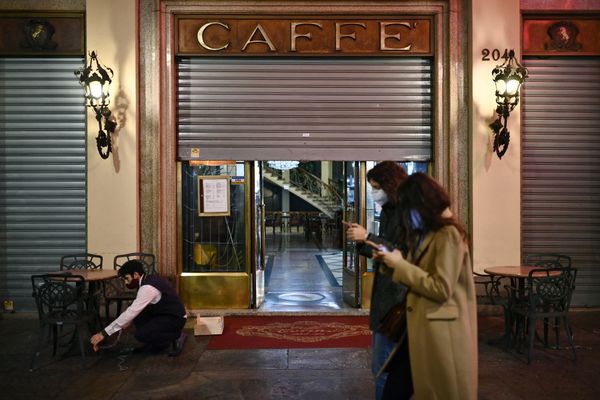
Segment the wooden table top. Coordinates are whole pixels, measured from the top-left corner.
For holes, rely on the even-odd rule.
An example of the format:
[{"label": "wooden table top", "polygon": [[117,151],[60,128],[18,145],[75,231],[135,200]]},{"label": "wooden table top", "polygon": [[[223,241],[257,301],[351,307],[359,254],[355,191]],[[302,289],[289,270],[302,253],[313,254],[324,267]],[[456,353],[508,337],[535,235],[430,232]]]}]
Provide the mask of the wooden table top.
[{"label": "wooden table top", "polygon": [[66,274],[82,276],[85,281],[91,281],[89,282],[98,281],[109,280],[117,277],[117,270],[111,269],[73,269],[69,270],[65,270],[57,271],[56,274]]},{"label": "wooden table top", "polygon": [[[497,266],[485,268],[483,271],[491,275],[518,278],[524,278],[528,277],[531,270],[538,269],[545,269],[541,267],[531,266],[527,266],[524,265],[520,266]],[[560,275],[560,271],[553,271],[548,275],[552,276],[556,276]],[[542,272],[537,273],[533,276],[545,276],[546,274]]]}]

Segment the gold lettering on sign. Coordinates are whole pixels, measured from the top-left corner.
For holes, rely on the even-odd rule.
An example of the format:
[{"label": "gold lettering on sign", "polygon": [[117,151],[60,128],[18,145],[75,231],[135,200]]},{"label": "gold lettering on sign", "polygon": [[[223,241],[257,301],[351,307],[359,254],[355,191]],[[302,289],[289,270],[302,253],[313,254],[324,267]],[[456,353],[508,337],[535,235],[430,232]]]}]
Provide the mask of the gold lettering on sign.
[{"label": "gold lettering on sign", "polygon": [[[269,48],[271,52],[276,51],[275,47],[266,33],[261,24],[257,24],[256,28],[252,32],[248,38],[248,39],[240,51],[245,51],[248,45],[252,43],[259,43],[266,44]],[[258,31],[263,38],[258,40],[253,40],[253,38]]]},{"label": "gold lettering on sign", "polygon": [[[406,46],[401,48],[387,47],[386,43],[386,39],[391,38],[397,39],[399,42],[401,39],[400,34],[392,35],[387,34],[386,27],[391,26],[403,26],[409,29],[413,29],[410,24],[411,23],[405,22],[380,22],[380,51],[410,51],[411,47],[412,47],[412,43]],[[416,28],[416,23],[414,25]]]},{"label": "gold lettering on sign", "polygon": [[211,47],[205,42],[204,35],[205,30],[212,25],[218,25],[223,27],[230,32],[230,27],[224,23],[218,22],[210,22],[203,25],[198,31],[197,35],[197,39],[200,45],[207,50],[212,51],[219,51],[225,49],[229,47],[229,41],[224,45],[220,47]]},{"label": "gold lettering on sign", "polygon": [[342,23],[336,22],[335,27],[335,50],[340,52],[341,48],[341,38],[350,38],[356,41],[356,34],[354,31],[350,34],[341,34],[341,26],[359,26],[366,30],[366,24],[362,23]]},{"label": "gold lettering on sign", "polygon": [[322,25],[319,23],[297,23],[293,22],[290,27],[291,35],[290,41],[291,51],[293,52],[297,51],[296,48],[296,39],[300,37],[304,37],[311,41],[311,32],[304,34],[299,34],[295,31],[298,26],[305,25],[310,25],[315,26],[322,30]]}]

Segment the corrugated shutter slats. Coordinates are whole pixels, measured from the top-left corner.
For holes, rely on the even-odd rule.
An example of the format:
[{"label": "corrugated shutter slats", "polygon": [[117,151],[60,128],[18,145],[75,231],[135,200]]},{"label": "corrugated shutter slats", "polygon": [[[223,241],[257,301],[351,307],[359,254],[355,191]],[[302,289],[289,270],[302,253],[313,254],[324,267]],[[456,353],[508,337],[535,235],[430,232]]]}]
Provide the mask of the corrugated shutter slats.
[{"label": "corrugated shutter slats", "polygon": [[86,252],[86,183],[85,108],[82,90],[73,72],[84,64],[82,58],[6,58],[0,60],[0,175],[0,272],[5,278],[0,281],[0,299],[12,298],[17,310],[33,310],[30,275],[58,270],[60,258],[64,254]]},{"label": "corrugated shutter slats", "polygon": [[261,59],[213,58],[181,58],[178,63],[178,158],[190,159],[191,148],[200,149],[200,159],[265,160],[288,159],[313,160],[376,160],[385,159],[408,160],[429,160],[431,156],[432,101],[431,96],[431,62],[426,59],[330,59],[326,58],[296,59]]},{"label": "corrugated shutter slats", "polygon": [[600,130],[600,59],[584,58],[551,58],[547,59],[527,59],[523,62],[529,70],[530,77],[524,86],[523,112],[522,183],[522,239],[523,253],[538,252],[558,252],[572,256],[574,267],[578,268],[577,287],[573,301],[574,305],[600,305]]}]

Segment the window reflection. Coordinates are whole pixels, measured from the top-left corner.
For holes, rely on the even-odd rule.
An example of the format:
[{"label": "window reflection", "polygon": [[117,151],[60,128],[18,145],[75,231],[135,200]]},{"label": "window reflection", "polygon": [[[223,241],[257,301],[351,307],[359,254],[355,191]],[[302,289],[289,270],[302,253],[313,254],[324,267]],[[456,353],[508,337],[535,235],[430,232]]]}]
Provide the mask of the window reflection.
[{"label": "window reflection", "polygon": [[[243,161],[224,165],[196,165],[192,166],[187,163],[182,164],[182,218],[183,272],[245,272],[245,178]],[[230,216],[198,216],[198,176],[217,176],[230,176]]]}]

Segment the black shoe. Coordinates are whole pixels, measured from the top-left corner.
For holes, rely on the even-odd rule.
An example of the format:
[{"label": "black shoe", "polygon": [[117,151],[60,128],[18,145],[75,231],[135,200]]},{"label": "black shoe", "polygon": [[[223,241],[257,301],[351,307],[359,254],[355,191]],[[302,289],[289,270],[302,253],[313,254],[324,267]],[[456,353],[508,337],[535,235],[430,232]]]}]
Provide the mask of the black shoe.
[{"label": "black shoe", "polygon": [[152,344],[151,347],[150,352],[153,354],[159,354],[165,351],[169,346],[169,344]]},{"label": "black shoe", "polygon": [[153,344],[147,344],[140,346],[133,349],[132,354],[157,354],[161,353],[166,350],[169,346],[168,344],[159,344],[161,345]]},{"label": "black shoe", "polygon": [[172,350],[168,353],[169,358],[170,357],[176,357],[180,355],[182,351],[185,342],[187,338],[187,334],[186,333],[182,331],[178,339],[174,341],[173,342]]},{"label": "black shoe", "polygon": [[144,344],[144,345],[137,347],[133,348],[132,354],[140,354],[148,352],[152,349],[152,345],[148,344]]}]

